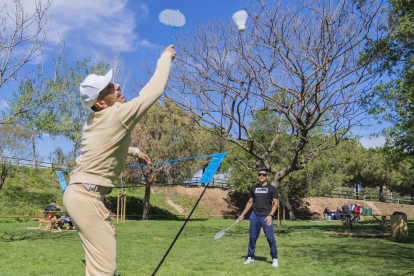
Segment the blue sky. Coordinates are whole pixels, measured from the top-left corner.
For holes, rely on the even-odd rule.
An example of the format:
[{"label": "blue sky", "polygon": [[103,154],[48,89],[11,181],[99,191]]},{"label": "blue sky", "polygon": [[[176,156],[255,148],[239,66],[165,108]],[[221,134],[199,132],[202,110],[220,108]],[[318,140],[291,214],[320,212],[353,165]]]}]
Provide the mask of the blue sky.
[{"label": "blue sky", "polygon": [[[30,65],[34,66],[40,63],[44,65],[46,74],[52,71],[51,60],[55,55],[60,42],[60,37],[65,40],[66,47],[70,52],[68,61],[72,66],[75,61],[90,57],[95,60],[104,54],[110,56],[112,52],[119,51],[123,56],[126,70],[131,72],[131,78],[142,73],[135,62],[144,62],[155,64],[160,52],[169,44],[170,29],[158,22],[158,13],[167,8],[180,10],[185,16],[187,21],[184,27],[174,30],[174,34],[179,35],[184,32],[190,32],[198,25],[212,20],[225,21],[231,19],[232,14],[240,9],[242,2],[238,0],[215,0],[205,1],[177,0],[173,1],[159,0],[142,1],[138,0],[131,1],[123,0],[55,0],[49,12],[51,23],[45,53]],[[62,147],[65,151],[69,151],[72,147],[70,142],[59,138],[53,140],[46,136],[37,143],[40,154],[45,157],[58,146]],[[382,127],[377,125],[372,119],[372,126],[359,129],[354,129],[354,133],[363,136],[361,141],[365,147],[380,146],[384,143],[384,138],[368,138],[370,133],[379,131]],[[17,84],[3,85],[0,89],[0,110],[7,104],[7,98],[11,91],[17,90]],[[32,9],[34,0],[24,0],[27,13]],[[13,0],[4,0],[3,2],[10,5]],[[126,97],[130,95],[126,90]]]}]

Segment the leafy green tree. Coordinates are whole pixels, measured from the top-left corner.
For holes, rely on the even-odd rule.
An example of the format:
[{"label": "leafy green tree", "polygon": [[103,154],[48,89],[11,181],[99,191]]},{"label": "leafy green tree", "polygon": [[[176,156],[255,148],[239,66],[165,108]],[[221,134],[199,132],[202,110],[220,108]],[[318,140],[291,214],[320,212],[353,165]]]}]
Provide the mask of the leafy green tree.
[{"label": "leafy green tree", "polygon": [[55,168],[55,166],[58,168],[65,169],[70,170],[68,169],[73,169],[73,153],[71,152],[65,153],[62,148],[58,147],[57,148],[49,153],[48,160],[52,163]]},{"label": "leafy green tree", "polygon": [[[369,107],[369,111],[379,123],[387,122],[391,124],[391,127],[385,129],[380,133],[386,137],[386,145],[399,152],[393,156],[399,159],[405,156],[414,154],[414,139],[412,131],[414,127],[414,35],[414,5],[413,1],[407,0],[389,0],[386,9],[389,31],[387,36],[381,39],[372,39],[367,46],[366,50],[361,57],[361,59],[368,57],[375,56],[376,63],[381,63],[385,70],[384,72],[390,80],[382,82],[370,93],[363,98],[365,105]],[[382,51],[384,54],[378,55],[376,54]]]},{"label": "leafy green tree", "polygon": [[[66,85],[66,81],[59,82],[52,78],[47,77],[44,73],[42,67],[38,67],[37,69],[20,81],[20,84],[17,92],[13,92],[11,98],[8,102],[8,107],[2,113],[2,121],[14,125],[18,125],[30,131],[33,157],[33,167],[36,167],[36,141],[44,134],[55,124],[54,119],[54,115],[49,107],[54,105],[54,95],[63,89]],[[53,61],[55,69],[54,74],[64,65],[67,54],[64,51],[64,46],[62,45],[55,60]]]},{"label": "leafy green tree", "polygon": [[357,196],[359,188],[378,188],[379,201],[383,201],[383,188],[385,187],[389,188],[399,186],[401,177],[398,171],[394,169],[392,164],[389,163],[389,159],[387,157],[382,151],[382,149],[366,149],[360,146],[353,151],[350,159],[346,164],[347,179],[344,181],[350,186],[356,187],[354,188]]},{"label": "leafy green tree", "polygon": [[397,164],[393,163],[395,169],[398,173],[399,178],[398,181],[395,181],[389,185],[389,189],[394,192],[396,192],[401,196],[409,195],[412,199],[410,204],[414,204],[414,184],[413,167],[414,161],[411,156],[408,156],[404,159],[399,161]]},{"label": "leafy green tree", "polygon": [[[185,112],[171,101],[167,100],[163,105],[157,102],[140,121],[136,126],[132,132],[132,138],[131,145],[137,147],[144,152],[151,158],[153,162],[158,161],[186,158],[199,155],[199,150],[202,146],[197,139],[198,134],[192,117]],[[204,161],[192,161],[190,162],[185,162],[165,163],[161,165],[145,166],[125,168],[122,173],[122,178],[128,181],[136,183],[144,183],[146,186],[142,220],[149,220],[150,185],[156,183],[162,183],[177,184],[192,178],[198,169],[202,168]],[[128,158],[126,164],[136,164],[137,160],[133,158]]]},{"label": "leafy green tree", "polygon": [[47,109],[53,116],[53,124],[48,124],[47,131],[52,137],[63,136],[72,142],[73,148],[73,161],[76,160],[76,157],[79,152],[83,127],[86,122],[89,115],[92,112],[90,108],[86,107],[80,96],[79,87],[81,82],[90,74],[95,74],[102,75],[106,73],[109,65],[101,62],[89,67],[90,59],[85,59],[77,62],[75,67],[72,67],[65,71],[65,66],[63,66],[57,70],[54,79],[55,83],[63,84],[61,90],[54,94],[53,100]]},{"label": "leafy green tree", "polygon": [[5,124],[0,126],[0,171],[0,189],[4,187],[5,180],[9,174],[13,172],[19,165],[19,159],[24,159],[31,154],[29,145],[30,143],[30,135],[28,131],[22,127]]},{"label": "leafy green tree", "polygon": [[[6,108],[6,112],[2,111],[2,118],[6,120],[11,124],[15,125],[19,125],[27,129],[31,137],[32,150],[33,168],[36,168],[36,140],[40,138],[45,133],[44,126],[51,120],[48,120],[48,114],[45,110],[45,105],[47,105],[51,98],[50,96],[51,92],[44,91],[48,85],[48,80],[46,80],[41,72],[35,74],[33,78],[28,78],[21,82],[19,86],[18,93],[13,92],[12,98],[8,103],[8,107]],[[29,111],[19,113],[19,110],[23,110],[22,106],[28,103],[38,105]]]}]

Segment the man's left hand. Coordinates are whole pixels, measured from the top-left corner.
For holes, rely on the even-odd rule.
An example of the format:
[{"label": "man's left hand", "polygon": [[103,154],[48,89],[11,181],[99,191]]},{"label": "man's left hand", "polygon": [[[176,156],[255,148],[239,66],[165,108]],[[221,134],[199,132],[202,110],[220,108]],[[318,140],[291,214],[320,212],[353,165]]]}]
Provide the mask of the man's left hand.
[{"label": "man's left hand", "polygon": [[151,161],[151,160],[146,154],[141,151],[140,150],[137,157],[142,160],[146,163],[148,164],[152,164]]},{"label": "man's left hand", "polygon": [[265,221],[267,226],[271,226],[273,222],[272,217],[272,215],[271,217],[270,215],[266,217],[264,221]]}]

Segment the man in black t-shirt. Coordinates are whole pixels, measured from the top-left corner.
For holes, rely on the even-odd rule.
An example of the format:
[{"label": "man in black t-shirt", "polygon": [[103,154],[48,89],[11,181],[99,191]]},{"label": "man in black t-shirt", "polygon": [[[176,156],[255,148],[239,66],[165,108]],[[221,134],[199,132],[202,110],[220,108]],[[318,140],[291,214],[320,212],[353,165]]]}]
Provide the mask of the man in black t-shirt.
[{"label": "man in black t-shirt", "polygon": [[278,267],[278,260],[276,243],[274,233],[273,220],[273,216],[277,209],[279,195],[277,189],[273,186],[267,183],[268,175],[266,169],[259,169],[258,174],[258,179],[260,183],[252,186],[249,195],[249,200],[244,210],[237,220],[240,221],[244,219],[244,215],[249,211],[252,206],[253,211],[250,217],[250,239],[248,249],[248,258],[244,264],[249,264],[254,262],[254,254],[256,246],[256,242],[259,236],[261,227],[262,227],[269,243],[270,251],[273,260],[272,265],[274,267]]}]

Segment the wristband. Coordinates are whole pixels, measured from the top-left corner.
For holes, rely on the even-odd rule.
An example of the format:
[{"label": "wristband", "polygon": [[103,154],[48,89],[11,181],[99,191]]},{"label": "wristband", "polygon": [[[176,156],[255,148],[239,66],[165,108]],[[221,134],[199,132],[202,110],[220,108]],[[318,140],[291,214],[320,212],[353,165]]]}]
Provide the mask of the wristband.
[{"label": "wristband", "polygon": [[137,157],[139,153],[139,149],[136,147],[135,146],[136,151],[136,155]]}]

